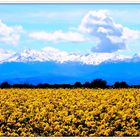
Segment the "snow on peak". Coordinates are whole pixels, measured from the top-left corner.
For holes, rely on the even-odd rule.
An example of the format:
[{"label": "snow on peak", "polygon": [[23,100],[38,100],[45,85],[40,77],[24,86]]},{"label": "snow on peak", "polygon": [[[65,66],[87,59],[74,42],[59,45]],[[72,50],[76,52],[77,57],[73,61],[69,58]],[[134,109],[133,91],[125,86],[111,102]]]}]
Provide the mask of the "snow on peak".
[{"label": "snow on peak", "polygon": [[41,62],[48,61],[53,61],[61,63],[68,62],[79,62],[84,64],[88,64],[97,65],[104,62],[113,62],[124,61],[130,59],[130,57],[121,55],[118,55],[114,53],[91,53],[87,54],[71,53],[67,53],[69,52],[59,50],[55,48],[50,47],[46,47],[41,50],[35,50],[31,49],[27,50],[23,50],[22,52],[13,54],[11,55],[8,54],[3,61],[0,61],[1,63],[4,62],[32,62],[37,61]]}]

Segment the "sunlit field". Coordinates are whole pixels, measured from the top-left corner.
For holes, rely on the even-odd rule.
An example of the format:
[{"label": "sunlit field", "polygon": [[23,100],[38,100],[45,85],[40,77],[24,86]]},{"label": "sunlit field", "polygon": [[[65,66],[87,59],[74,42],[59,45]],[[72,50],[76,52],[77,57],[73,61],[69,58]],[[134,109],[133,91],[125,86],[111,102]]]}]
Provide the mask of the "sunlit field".
[{"label": "sunlit field", "polygon": [[140,136],[140,89],[76,89],[0,89],[0,136],[64,136]]}]

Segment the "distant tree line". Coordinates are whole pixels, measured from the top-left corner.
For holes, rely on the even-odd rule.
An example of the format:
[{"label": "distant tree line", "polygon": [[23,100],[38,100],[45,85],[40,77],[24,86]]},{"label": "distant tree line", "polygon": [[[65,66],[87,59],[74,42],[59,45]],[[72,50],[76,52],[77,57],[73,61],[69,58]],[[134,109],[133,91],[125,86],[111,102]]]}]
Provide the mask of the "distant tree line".
[{"label": "distant tree line", "polygon": [[100,79],[96,79],[90,82],[86,82],[83,84],[80,82],[75,82],[75,84],[46,84],[48,83],[35,85],[24,83],[26,84],[14,84],[12,85],[7,82],[4,82],[0,84],[0,88],[103,88],[101,89],[110,88],[129,88],[133,87],[134,88],[140,88],[140,85],[129,85],[124,81],[120,82],[116,82],[112,85],[111,86],[106,84],[108,83],[104,80]]}]

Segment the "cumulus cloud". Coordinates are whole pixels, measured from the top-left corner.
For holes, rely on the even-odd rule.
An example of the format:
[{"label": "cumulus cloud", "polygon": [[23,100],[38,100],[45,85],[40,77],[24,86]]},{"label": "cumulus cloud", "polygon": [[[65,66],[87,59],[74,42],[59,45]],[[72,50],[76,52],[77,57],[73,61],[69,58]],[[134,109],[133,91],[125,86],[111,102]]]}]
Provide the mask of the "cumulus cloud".
[{"label": "cumulus cloud", "polygon": [[109,11],[105,10],[99,10],[97,11],[90,11],[84,16],[78,30],[85,34],[86,33],[91,35],[89,36],[94,36],[99,38],[100,40],[100,41],[97,46],[93,47],[92,46],[92,51],[95,52],[102,52],[111,53],[120,50],[126,49],[127,42],[130,40],[138,39],[140,36],[140,31],[138,31],[132,30],[119,24],[115,22],[109,14]]},{"label": "cumulus cloud", "polygon": [[54,42],[60,42],[64,41],[69,42],[83,42],[87,40],[87,38],[83,35],[77,32],[67,31],[69,32],[64,32],[60,30],[52,32],[43,32],[45,31],[39,32],[33,32],[29,33],[29,37],[30,37],[37,40],[51,41]]},{"label": "cumulus cloud", "polygon": [[0,42],[7,44],[13,45],[17,45],[20,39],[20,33],[24,31],[23,30],[22,26],[8,26],[5,24],[0,20]]}]

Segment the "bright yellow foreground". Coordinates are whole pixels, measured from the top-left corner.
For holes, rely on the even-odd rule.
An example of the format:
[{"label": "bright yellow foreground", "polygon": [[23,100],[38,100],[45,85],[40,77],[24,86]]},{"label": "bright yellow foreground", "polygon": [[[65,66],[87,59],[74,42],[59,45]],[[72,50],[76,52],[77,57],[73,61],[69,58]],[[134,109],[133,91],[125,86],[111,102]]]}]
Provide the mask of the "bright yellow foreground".
[{"label": "bright yellow foreground", "polygon": [[93,89],[0,89],[0,136],[140,136],[140,89],[108,89],[104,90],[98,89],[97,90]]}]

